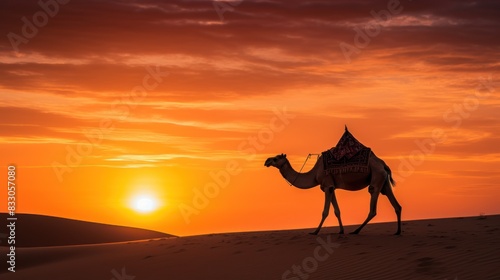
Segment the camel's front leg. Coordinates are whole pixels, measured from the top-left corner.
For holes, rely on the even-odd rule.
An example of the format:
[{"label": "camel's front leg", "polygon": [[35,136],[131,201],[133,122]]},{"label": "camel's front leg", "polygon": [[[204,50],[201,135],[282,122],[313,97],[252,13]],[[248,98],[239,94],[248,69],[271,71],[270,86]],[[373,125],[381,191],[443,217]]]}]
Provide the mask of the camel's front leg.
[{"label": "camel's front leg", "polygon": [[325,202],[321,221],[317,229],[312,233],[310,234],[316,235],[318,234],[325,220],[329,213],[329,208],[330,206],[333,189],[333,187],[331,187],[325,189]]},{"label": "camel's front leg", "polygon": [[344,232],[343,224],[342,224],[340,211],[335,194],[335,192],[333,189],[331,196],[331,202],[334,209],[334,212],[338,220],[339,226],[340,229],[339,234],[343,234]]}]

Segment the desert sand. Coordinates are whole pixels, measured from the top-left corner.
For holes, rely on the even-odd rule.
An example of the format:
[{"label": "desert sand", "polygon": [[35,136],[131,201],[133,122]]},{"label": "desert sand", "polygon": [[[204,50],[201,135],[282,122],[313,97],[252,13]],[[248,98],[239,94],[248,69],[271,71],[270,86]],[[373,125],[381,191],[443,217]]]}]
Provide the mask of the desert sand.
[{"label": "desert sand", "polygon": [[[337,235],[338,227],[324,228],[318,237],[307,234],[313,229],[216,234],[182,237],[167,237],[146,241],[91,245],[22,248],[18,249],[17,272],[13,273],[3,269],[0,276],[2,280],[23,279],[77,280],[82,279],[148,280],[163,279],[311,279],[500,279],[500,216],[475,217],[404,221],[402,236],[394,236],[396,223],[369,224],[359,235]],[[348,226],[345,230],[352,231],[357,226]],[[5,257],[5,247],[1,253]]]}]

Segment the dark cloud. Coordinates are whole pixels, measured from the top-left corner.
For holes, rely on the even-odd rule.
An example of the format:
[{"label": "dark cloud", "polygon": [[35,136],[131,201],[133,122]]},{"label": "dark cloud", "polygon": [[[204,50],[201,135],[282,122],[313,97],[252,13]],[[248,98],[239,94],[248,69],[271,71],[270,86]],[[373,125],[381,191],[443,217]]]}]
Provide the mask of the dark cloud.
[{"label": "dark cloud", "polygon": [[[329,65],[345,66],[346,60],[339,46],[340,41],[354,45],[355,27],[363,28],[372,18],[370,12],[386,9],[388,1],[245,1],[224,14],[224,21],[220,21],[211,1],[112,1],[90,1],[74,0],[59,7],[59,12],[27,43],[19,46],[21,56],[36,53],[52,59],[83,59],[87,65],[37,65],[11,65],[15,59],[7,36],[2,37],[0,48],[11,62],[0,65],[2,73],[1,86],[25,89],[39,87],[41,83],[63,83],[90,90],[127,90],[143,72],[137,67],[121,64],[124,55],[139,57],[146,55],[187,55],[195,60],[202,57],[206,60],[193,65],[172,67],[178,78],[170,83],[169,91],[183,88],[185,92],[191,91],[190,85],[201,84],[209,91],[243,92],[247,84],[258,85],[265,93],[273,90],[266,81],[268,77],[275,77],[275,88],[281,83],[312,83],[338,84],[338,76],[319,77],[301,69]],[[499,57],[498,46],[499,6],[495,1],[401,1],[402,11],[398,17],[413,17],[418,20],[410,26],[401,23],[382,27],[379,35],[371,39],[370,43],[359,56],[385,58],[377,62],[383,65],[395,58],[400,62],[424,62],[443,67],[439,70],[466,72],[481,67],[486,71],[499,70],[495,63]],[[2,1],[0,12],[0,34],[21,33],[23,16],[30,17],[40,9],[36,1]],[[247,52],[252,49],[278,49],[290,57],[303,58],[302,62],[292,61],[278,61],[252,56]],[[245,71],[225,71],[213,66],[236,60],[246,67]],[[11,74],[13,69],[27,69],[43,75],[30,77]]]},{"label": "dark cloud", "polygon": [[[38,52],[51,56],[80,58],[95,55],[99,56],[117,53],[146,54],[157,53],[186,53],[190,55],[237,55],[243,47],[278,47],[295,54],[313,52],[319,55],[327,55],[333,51],[338,52],[338,42],[351,42],[355,35],[351,24],[363,24],[372,19],[370,12],[386,9],[388,1],[286,1],[278,2],[244,1],[233,10],[225,13],[225,20],[221,23],[211,1],[173,1],[166,4],[161,1],[124,2],[120,1],[84,1],[74,0],[60,7],[59,13],[26,44],[20,44],[20,50],[25,53]],[[452,46],[458,44],[476,46],[476,50],[480,45],[491,46],[499,40],[495,35],[499,24],[498,15],[499,7],[495,1],[478,1],[474,3],[467,1],[400,1],[403,9],[399,16],[425,17],[431,21],[443,18],[456,21],[455,25],[437,26],[415,26],[385,27],[373,47],[388,48],[402,46],[422,46],[441,43]],[[0,33],[20,32],[22,26],[21,17],[29,17],[38,10],[37,1],[23,1],[22,5],[14,1],[3,1],[0,16],[4,23],[0,28]],[[8,51],[13,48],[4,36],[0,46],[0,50]]]}]

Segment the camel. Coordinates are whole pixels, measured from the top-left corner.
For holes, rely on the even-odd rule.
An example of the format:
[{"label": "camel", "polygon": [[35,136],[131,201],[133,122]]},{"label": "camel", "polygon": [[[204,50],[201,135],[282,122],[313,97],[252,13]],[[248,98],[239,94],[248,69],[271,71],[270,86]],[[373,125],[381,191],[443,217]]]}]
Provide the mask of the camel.
[{"label": "camel", "polygon": [[278,155],[267,159],[264,164],[267,167],[273,166],[277,168],[285,179],[292,185],[300,189],[309,189],[319,185],[325,194],[325,199],[321,222],[317,228],[312,234],[317,235],[329,213],[330,203],[332,204],[336,216],[338,220],[340,230],[339,234],[343,234],[344,230],[341,218],[340,211],[335,194],[335,189],[342,189],[352,191],[359,191],[369,186],[368,190],[371,195],[370,206],[370,210],[367,218],[352,234],[358,234],[362,229],[372,218],[376,216],[377,201],[380,193],[387,196],[389,200],[396,212],[398,225],[396,235],[401,235],[401,216],[402,208],[394,196],[391,185],[395,185],[390,168],[371,151],[368,161],[369,173],[326,174],[324,168],[323,159],[321,155],[314,166],[310,171],[303,173],[299,173],[293,169],[285,154]]}]

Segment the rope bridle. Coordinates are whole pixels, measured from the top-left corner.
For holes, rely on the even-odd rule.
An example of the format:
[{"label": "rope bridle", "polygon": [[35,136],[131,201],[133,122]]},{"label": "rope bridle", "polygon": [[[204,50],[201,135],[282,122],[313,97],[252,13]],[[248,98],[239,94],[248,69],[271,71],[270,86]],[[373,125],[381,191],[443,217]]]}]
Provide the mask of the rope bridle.
[{"label": "rope bridle", "polygon": [[294,185],[295,182],[302,171],[307,162],[312,155],[316,155],[318,160],[318,157],[319,159],[320,154],[313,154],[309,153],[305,160],[305,161],[300,170],[295,178],[292,182],[289,182],[289,181],[285,179],[290,186]]}]

